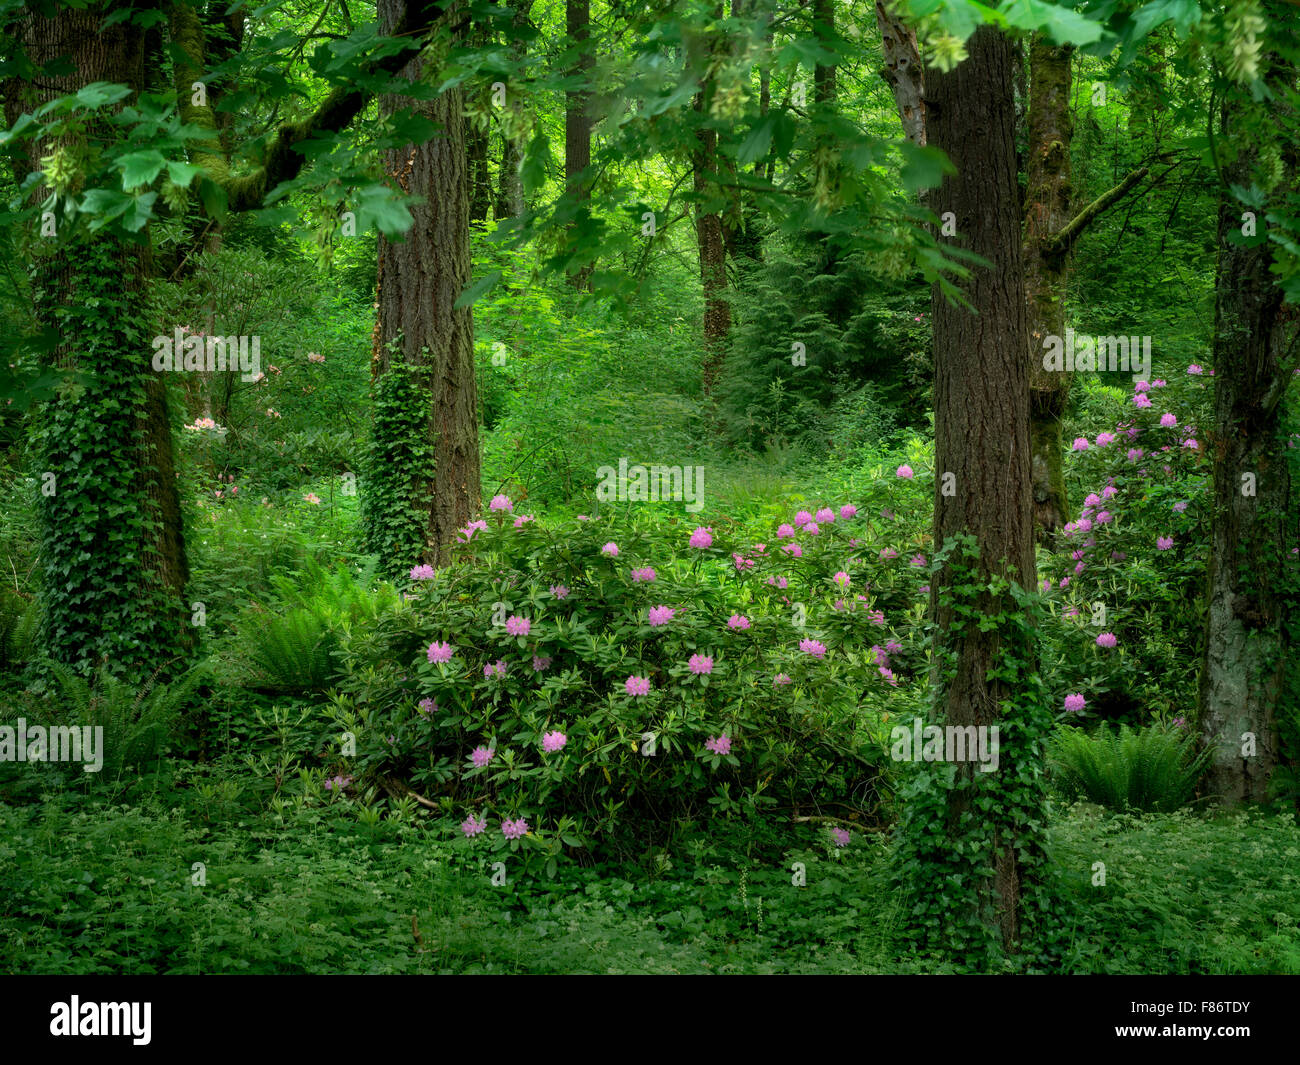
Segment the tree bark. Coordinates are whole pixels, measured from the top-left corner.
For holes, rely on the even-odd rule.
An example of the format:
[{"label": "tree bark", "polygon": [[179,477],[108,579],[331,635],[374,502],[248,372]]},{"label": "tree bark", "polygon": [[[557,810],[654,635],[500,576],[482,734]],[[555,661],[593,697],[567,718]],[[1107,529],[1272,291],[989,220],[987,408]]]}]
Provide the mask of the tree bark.
[{"label": "tree bark", "polygon": [[[1214,344],[1213,516],[1209,563],[1205,647],[1199,695],[1199,724],[1204,743],[1214,751],[1206,780],[1207,791],[1226,805],[1264,800],[1280,755],[1276,711],[1293,653],[1281,575],[1295,570],[1286,553],[1294,538],[1294,514],[1289,513],[1290,483],[1280,405],[1294,364],[1282,355],[1295,349],[1300,323],[1271,274],[1275,246],[1270,240],[1244,245],[1228,239],[1242,236],[1242,207],[1226,189],[1219,210]],[[1280,151],[1283,176],[1270,198],[1269,210],[1279,210],[1296,188],[1300,155],[1294,142],[1285,142]],[[1242,151],[1223,173],[1228,184],[1249,187],[1259,154],[1253,146]],[[1271,75],[1277,108],[1296,84],[1296,67],[1273,58]],[[1224,143],[1253,105],[1240,100],[1225,105],[1220,122]],[[1265,231],[1265,211],[1256,214],[1260,235]]]},{"label": "tree bark", "polygon": [[[565,93],[565,169],[566,187],[585,205],[578,210],[580,215],[587,213],[585,204],[590,198],[590,189],[579,175],[591,165],[591,123],[588,111],[589,93],[582,90],[572,90]],[[594,66],[594,57],[589,50],[590,12],[589,0],[566,0],[566,26],[569,44],[579,50],[579,56],[569,73],[586,77]],[[570,276],[570,284],[582,291],[589,290],[592,267],[587,264]]]},{"label": "tree bark", "polygon": [[1070,518],[1064,479],[1061,422],[1070,394],[1070,374],[1050,372],[1043,367],[1044,339],[1050,336],[1064,338],[1068,255],[1065,248],[1048,246],[1047,241],[1070,222],[1072,186],[1070,153],[1074,121],[1070,105],[1072,47],[1054,45],[1038,34],[1031,43],[1024,235],[1025,284],[1029,319],[1028,351],[1034,516],[1036,528],[1047,535],[1061,528]]},{"label": "tree bark", "polygon": [[926,130],[924,68],[920,58],[915,31],[892,11],[888,0],[875,0],[877,23],[881,33],[885,67],[881,75],[891,86],[906,139],[920,146],[926,145]]},{"label": "tree bark", "polygon": [[[1002,575],[1031,591],[1035,580],[1030,483],[1029,392],[1026,362],[1027,326],[1015,150],[1015,115],[1012,88],[1016,52],[1007,36],[985,25],[968,42],[969,58],[947,73],[933,72],[927,86],[928,132],[931,143],[943,149],[958,169],[936,192],[937,209],[956,214],[957,244],[991,261],[992,269],[975,268],[964,292],[977,313],[949,303],[936,285],[933,293],[935,441],[935,549],[958,534],[972,534],[978,543],[980,576]],[[953,571],[946,566],[934,582],[931,609],[936,622],[936,660],[953,662],[952,674],[936,688],[936,704],[946,724],[994,727],[1013,692],[1005,680],[990,676],[1005,648],[1000,625],[988,631],[958,618],[942,600],[952,589]],[[1012,948],[1019,938],[1022,875],[1014,827],[997,833],[986,862],[995,874],[976,888],[983,923],[999,928],[1004,945]],[[1007,593],[984,592],[978,605],[986,618],[1024,612]],[[951,791],[950,823],[964,813],[970,790]],[[974,765],[960,762],[958,773],[974,780]],[[1002,773],[1017,754],[1004,751]]]},{"label": "tree bark", "polygon": [[[414,107],[441,126],[441,132],[422,144],[384,153],[384,168],[410,192],[424,197],[426,202],[411,209],[415,223],[401,243],[382,236],[378,240],[377,323],[373,371],[376,380],[395,370],[395,362],[415,370],[425,414],[422,443],[428,454],[413,452],[403,430],[376,418],[372,455],[391,455],[394,461],[384,475],[402,484],[404,499],[422,515],[423,543],[401,545],[402,554],[436,565],[448,563],[456,534],[477,513],[481,499],[472,311],[453,305],[470,280],[469,203],[462,93],[458,87],[422,103],[400,97],[381,97],[381,108]],[[388,33],[404,17],[405,0],[379,0],[381,32]],[[374,543],[386,515],[367,508],[368,535]],[[399,76],[413,82],[419,79],[421,60],[412,60]]]},{"label": "tree bark", "polygon": [[[702,381],[705,394],[711,394],[725,355],[725,345],[731,322],[730,304],[727,298],[726,253],[722,215],[708,203],[717,194],[712,177],[717,171],[717,131],[702,127],[695,132],[696,146],[692,153],[692,180],[696,200],[694,215],[701,279],[705,304],[703,324],[704,354],[702,366]],[[713,81],[706,77],[694,99],[694,108],[703,120],[707,120],[715,88]],[[720,3],[714,11],[714,18],[720,20],[723,14]],[[698,54],[709,46],[697,43],[693,46]]]}]

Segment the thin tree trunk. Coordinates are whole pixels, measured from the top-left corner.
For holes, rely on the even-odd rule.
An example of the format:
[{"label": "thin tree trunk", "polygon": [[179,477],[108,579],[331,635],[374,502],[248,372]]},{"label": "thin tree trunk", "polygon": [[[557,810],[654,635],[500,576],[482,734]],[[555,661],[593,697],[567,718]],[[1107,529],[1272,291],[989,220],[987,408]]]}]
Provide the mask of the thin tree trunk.
[{"label": "thin tree trunk", "polygon": [[926,144],[926,126],[924,68],[920,58],[915,31],[893,12],[889,0],[875,0],[877,23],[881,33],[885,67],[881,75],[891,86],[906,138],[913,143],[922,146]]},{"label": "thin tree trunk", "polygon": [[[590,189],[578,176],[591,165],[591,121],[588,113],[589,93],[579,90],[566,92],[565,123],[565,171],[566,185],[584,204],[590,197]],[[580,54],[570,73],[587,76],[594,65],[594,58],[589,49],[590,17],[589,0],[566,0],[566,26],[569,44],[580,49]],[[589,290],[592,267],[588,265],[581,268],[570,277],[570,283],[579,290]],[[580,209],[580,214],[586,214],[585,206]]]},{"label": "thin tree trunk", "polygon": [[[721,214],[708,201],[716,196],[713,176],[717,171],[717,132],[711,129],[698,127],[695,134],[696,146],[692,153],[693,190],[697,198],[694,215],[701,279],[705,304],[703,331],[705,349],[702,366],[702,384],[706,394],[711,394],[725,355],[725,345],[731,322],[730,304],[727,299],[726,252]],[[706,77],[695,97],[694,108],[702,118],[707,118],[715,89],[714,82]],[[714,11],[714,19],[722,19],[721,4]]]}]

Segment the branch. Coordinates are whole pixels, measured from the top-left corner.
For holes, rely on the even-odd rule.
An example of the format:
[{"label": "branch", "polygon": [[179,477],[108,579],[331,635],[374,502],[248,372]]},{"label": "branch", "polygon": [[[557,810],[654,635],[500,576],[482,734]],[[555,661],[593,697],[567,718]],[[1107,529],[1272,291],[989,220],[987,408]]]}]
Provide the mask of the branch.
[{"label": "branch", "polygon": [[[1146,177],[1151,167],[1151,161],[1130,173],[1118,184],[1090,203],[1056,233],[1044,238],[1041,246],[1045,255],[1063,255],[1093,221],[1123,198]],[[1168,154],[1155,157],[1163,160],[1169,158]]]},{"label": "branch", "polygon": [[[206,176],[226,190],[229,211],[243,211],[260,207],[268,191],[298,175],[307,159],[293,148],[316,134],[338,132],[346,128],[371,99],[372,93],[343,85],[331,91],[314,113],[299,121],[282,124],[268,148],[264,165],[248,175],[232,176],[227,158],[218,150],[195,148],[193,159],[205,168]],[[210,106],[192,103],[191,86],[202,77],[204,62],[203,32],[195,9],[187,2],[174,2],[169,5],[169,34],[184,57],[175,61],[175,85],[184,122],[212,130],[215,139],[217,124]],[[410,37],[409,48],[375,62],[368,71],[396,75],[410,62],[444,9],[447,0],[430,3],[412,2],[406,3],[403,16],[389,35],[393,37]]]}]

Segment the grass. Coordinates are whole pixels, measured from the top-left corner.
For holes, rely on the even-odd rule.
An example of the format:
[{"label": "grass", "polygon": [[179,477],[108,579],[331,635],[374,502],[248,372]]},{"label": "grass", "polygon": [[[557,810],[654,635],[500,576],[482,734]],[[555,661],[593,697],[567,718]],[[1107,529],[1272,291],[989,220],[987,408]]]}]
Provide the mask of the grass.
[{"label": "grass", "polygon": [[[453,822],[395,808],[371,825],[348,798],[320,806],[262,806],[223,770],[185,768],[173,777],[144,777],[121,802],[74,790],[52,790],[0,808],[0,956],[10,971],[26,973],[894,973],[947,971],[946,962],[912,956],[897,934],[903,903],[893,888],[885,839],[858,833],[842,852],[822,832],[801,826],[719,823],[695,836],[682,852],[629,865],[563,866],[554,881],[513,878],[496,887],[488,854],[460,837]],[[1063,914],[1060,968],[1070,972],[1161,973],[1300,973],[1300,833],[1291,814],[1112,814],[1082,803],[1053,816],[1051,836]],[[794,862],[805,863],[806,887],[792,885]],[[1105,864],[1105,886],[1095,886],[1097,861]]]}]

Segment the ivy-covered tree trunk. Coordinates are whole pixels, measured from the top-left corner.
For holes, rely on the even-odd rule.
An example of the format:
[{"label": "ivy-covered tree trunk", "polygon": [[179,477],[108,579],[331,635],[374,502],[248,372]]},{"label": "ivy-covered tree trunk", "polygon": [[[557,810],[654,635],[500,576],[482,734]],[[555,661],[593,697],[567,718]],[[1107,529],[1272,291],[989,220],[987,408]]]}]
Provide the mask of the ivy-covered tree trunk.
[{"label": "ivy-covered tree trunk", "polygon": [[1043,365],[1045,337],[1064,337],[1067,251],[1047,241],[1069,223],[1071,204],[1071,147],[1073,119],[1070,103],[1072,48],[1056,46],[1037,34],[1031,43],[1024,235],[1025,283],[1029,317],[1028,350],[1030,390],[1030,423],[1035,527],[1045,533],[1056,532],[1070,519],[1064,479],[1061,422],[1070,393],[1070,374],[1046,371]]},{"label": "ivy-covered tree trunk", "polygon": [[[48,356],[49,365],[87,374],[87,386],[61,392],[37,415],[36,452],[41,530],[41,651],[86,673],[102,663],[119,675],[140,680],[183,663],[194,643],[183,593],[188,574],[165,385],[153,371],[144,284],[151,268],[147,245],[78,231],[41,239],[33,230],[30,246],[32,293],[38,322],[56,332],[57,346]],[[73,72],[34,83],[10,82],[4,88],[8,123],[45,102],[97,82],[125,84],[137,92],[143,82],[144,36],[123,25],[101,28],[103,12],[59,8],[52,19],[36,13],[22,21],[21,42],[37,67],[63,56]],[[57,151],[75,168],[80,144],[67,140],[33,144],[27,164],[39,170],[42,157]],[[91,124],[84,136],[93,140],[100,132]]]},{"label": "ivy-covered tree trunk", "polygon": [[[958,170],[933,194],[932,207],[956,215],[957,236],[952,242],[989,260],[992,268],[975,268],[963,288],[976,313],[955,305],[934,289],[935,549],[950,552],[933,583],[931,609],[935,624],[934,714],[939,724],[1002,731],[997,771],[985,772],[972,761],[957,762],[952,784],[938,783],[949,768],[928,769],[930,802],[917,801],[908,830],[917,848],[919,875],[930,879],[931,906],[955,905],[969,923],[964,933],[994,934],[1009,949],[1020,940],[1026,862],[1034,859],[1034,825],[1041,823],[1042,703],[1036,696],[1036,643],[1027,606],[1013,586],[1033,592],[1035,577],[1030,481],[1028,373],[1024,357],[1027,330],[1015,147],[1014,75],[1015,49],[1007,36],[982,26],[968,42],[969,57],[949,72],[932,72],[925,85],[929,144],[943,148]],[[964,931],[949,927],[939,937],[960,943]]]},{"label": "ivy-covered tree trunk", "polygon": [[[457,533],[480,509],[480,485],[477,400],[471,309],[453,306],[470,279],[469,202],[462,92],[454,88],[429,101],[382,96],[382,108],[414,107],[441,127],[428,142],[384,153],[384,166],[406,191],[422,196],[426,202],[412,208],[414,224],[401,243],[380,236],[378,244],[376,341],[372,369],[375,410],[370,456],[361,491],[367,548],[381,555],[390,571],[399,573],[417,562],[445,565]],[[404,15],[405,0],[379,0],[380,31],[388,34]],[[421,61],[412,59],[398,76],[415,83],[421,76]]]},{"label": "ivy-covered tree trunk", "polygon": [[[1205,649],[1199,695],[1199,724],[1204,743],[1214,751],[1207,776],[1208,791],[1225,804],[1264,800],[1280,755],[1276,713],[1289,665],[1293,668],[1295,613],[1299,596],[1295,561],[1286,554],[1294,542],[1295,515],[1287,513],[1291,490],[1280,407],[1291,373],[1283,352],[1294,352],[1300,323],[1272,275],[1273,245],[1265,238],[1265,211],[1251,212],[1258,233],[1253,240],[1243,234],[1243,208],[1227,191],[1219,211],[1214,342],[1215,389],[1214,428],[1209,448],[1214,462],[1212,528],[1209,560]],[[1223,175],[1230,186],[1248,188],[1261,180],[1256,173],[1259,155],[1245,144],[1259,134],[1240,130],[1252,109],[1255,128],[1265,119],[1260,108],[1241,101],[1224,107],[1221,132],[1224,144],[1233,137],[1243,149]],[[1300,169],[1296,144],[1279,145],[1277,167],[1282,172],[1269,209],[1280,209],[1285,196],[1295,193]],[[1277,63],[1271,80],[1280,101],[1295,88],[1296,67]]]}]

